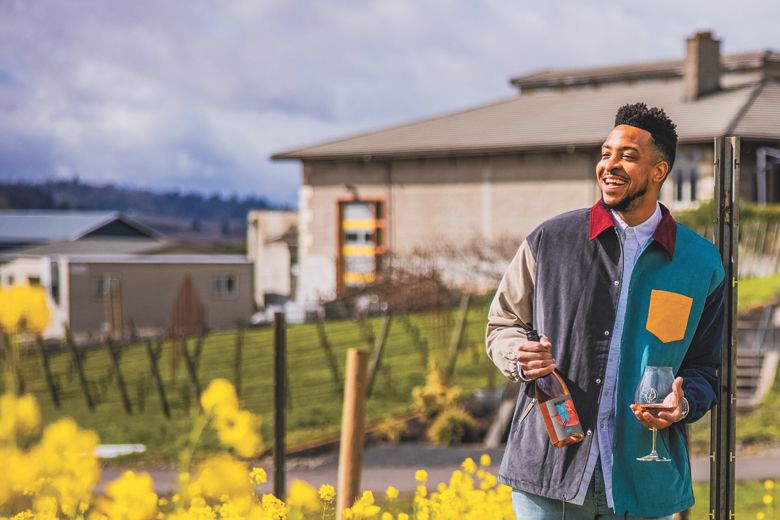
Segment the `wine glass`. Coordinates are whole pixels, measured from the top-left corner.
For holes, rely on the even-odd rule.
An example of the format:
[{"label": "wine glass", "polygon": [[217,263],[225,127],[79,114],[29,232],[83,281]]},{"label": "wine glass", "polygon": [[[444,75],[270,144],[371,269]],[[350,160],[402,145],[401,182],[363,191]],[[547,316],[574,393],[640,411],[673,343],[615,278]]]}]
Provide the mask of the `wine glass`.
[{"label": "wine glass", "polygon": [[[639,406],[640,410],[656,415],[662,411],[671,412],[676,408],[665,401],[667,397],[673,390],[674,375],[671,366],[646,366],[642,378],[635,391],[635,404]],[[640,461],[649,461],[670,462],[671,459],[659,456],[656,450],[656,440],[657,430],[652,427],[652,452],[636,459]]]}]

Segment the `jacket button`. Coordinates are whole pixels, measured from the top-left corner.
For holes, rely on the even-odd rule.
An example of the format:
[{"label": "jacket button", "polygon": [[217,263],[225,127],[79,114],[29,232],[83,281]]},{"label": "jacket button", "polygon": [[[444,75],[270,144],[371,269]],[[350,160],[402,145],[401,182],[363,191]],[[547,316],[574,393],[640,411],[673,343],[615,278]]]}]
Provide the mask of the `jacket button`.
[{"label": "jacket button", "polygon": [[598,378],[595,380],[596,384],[601,384],[602,380],[599,378]]},{"label": "jacket button", "polygon": [[610,332],[611,331],[608,330],[604,331],[604,335],[607,336],[611,335],[610,334]]},{"label": "jacket button", "polygon": [[591,436],[592,434],[592,432],[589,428],[586,432],[587,437],[588,436]]},{"label": "jacket button", "polygon": [[620,282],[617,280],[615,280],[614,283],[615,286],[618,286]]}]

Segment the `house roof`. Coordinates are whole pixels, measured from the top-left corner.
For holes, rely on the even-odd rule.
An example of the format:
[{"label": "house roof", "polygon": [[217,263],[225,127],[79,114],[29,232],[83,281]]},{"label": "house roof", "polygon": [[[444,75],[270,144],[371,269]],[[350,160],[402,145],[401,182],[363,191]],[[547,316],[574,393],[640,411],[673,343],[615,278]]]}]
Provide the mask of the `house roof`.
[{"label": "house roof", "polygon": [[163,241],[136,239],[116,239],[112,240],[92,239],[86,239],[75,241],[61,241],[41,244],[29,247],[16,249],[0,257],[35,257],[57,255],[90,254],[147,254],[156,253],[171,246],[170,242]]},{"label": "house roof", "polygon": [[36,210],[32,211],[18,210],[0,211],[0,242],[17,242],[26,243],[80,240],[112,224],[121,223],[137,234],[138,238],[156,239],[162,236],[151,228],[121,213],[113,211],[54,211]]},{"label": "house roof", "polygon": [[[598,146],[613,123],[616,109],[623,104],[643,101],[649,105],[662,107],[677,125],[680,142],[706,142],[717,136],[736,134],[746,138],[780,139],[780,125],[774,124],[780,114],[780,83],[757,69],[759,57],[780,63],[780,54],[753,53],[732,56],[728,61],[743,64],[721,78],[722,89],[693,101],[684,101],[684,85],[682,77],[646,77],[641,81],[604,82],[571,88],[532,89],[516,97],[469,109],[310,146],[279,152],[273,155],[273,159],[301,159],[305,160],[338,159],[405,158],[465,155],[565,148],[576,146]],[[660,74],[673,62],[660,62],[645,66],[644,73]],[[605,76],[614,68],[583,69]],[[548,81],[552,81],[553,73],[545,73]]]},{"label": "house roof", "polygon": [[[510,82],[524,91],[542,88],[555,88],[654,79],[671,79],[683,77],[684,60],[667,60],[661,61],[598,67],[546,70],[512,78]],[[732,73],[763,71],[769,76],[780,77],[780,54],[771,50],[726,55],[721,58],[722,71],[727,74]]]},{"label": "house roof", "polygon": [[81,255],[73,254],[75,255],[60,255],[67,258],[71,264],[77,263],[98,264],[187,264],[239,265],[251,264],[251,262],[246,256],[240,255],[169,255],[117,254],[109,255],[97,254],[91,255],[87,254]]}]

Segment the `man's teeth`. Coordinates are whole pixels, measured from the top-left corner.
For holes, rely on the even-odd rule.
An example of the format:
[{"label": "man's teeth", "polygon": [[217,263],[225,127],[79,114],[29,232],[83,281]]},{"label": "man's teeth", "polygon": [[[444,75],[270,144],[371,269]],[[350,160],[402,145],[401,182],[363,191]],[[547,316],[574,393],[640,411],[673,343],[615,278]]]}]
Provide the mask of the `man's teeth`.
[{"label": "man's teeth", "polygon": [[610,185],[622,185],[626,184],[626,181],[622,179],[615,177],[609,176],[611,177],[605,177],[604,180],[605,184]]}]

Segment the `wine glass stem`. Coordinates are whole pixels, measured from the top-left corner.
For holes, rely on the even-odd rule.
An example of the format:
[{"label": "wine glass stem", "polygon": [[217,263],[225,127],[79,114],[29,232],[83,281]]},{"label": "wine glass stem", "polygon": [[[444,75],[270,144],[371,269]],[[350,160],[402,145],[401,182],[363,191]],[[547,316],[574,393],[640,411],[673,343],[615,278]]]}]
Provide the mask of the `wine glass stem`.
[{"label": "wine glass stem", "polygon": [[652,428],[652,453],[655,454],[656,452],[656,436],[657,430],[654,428]]}]

